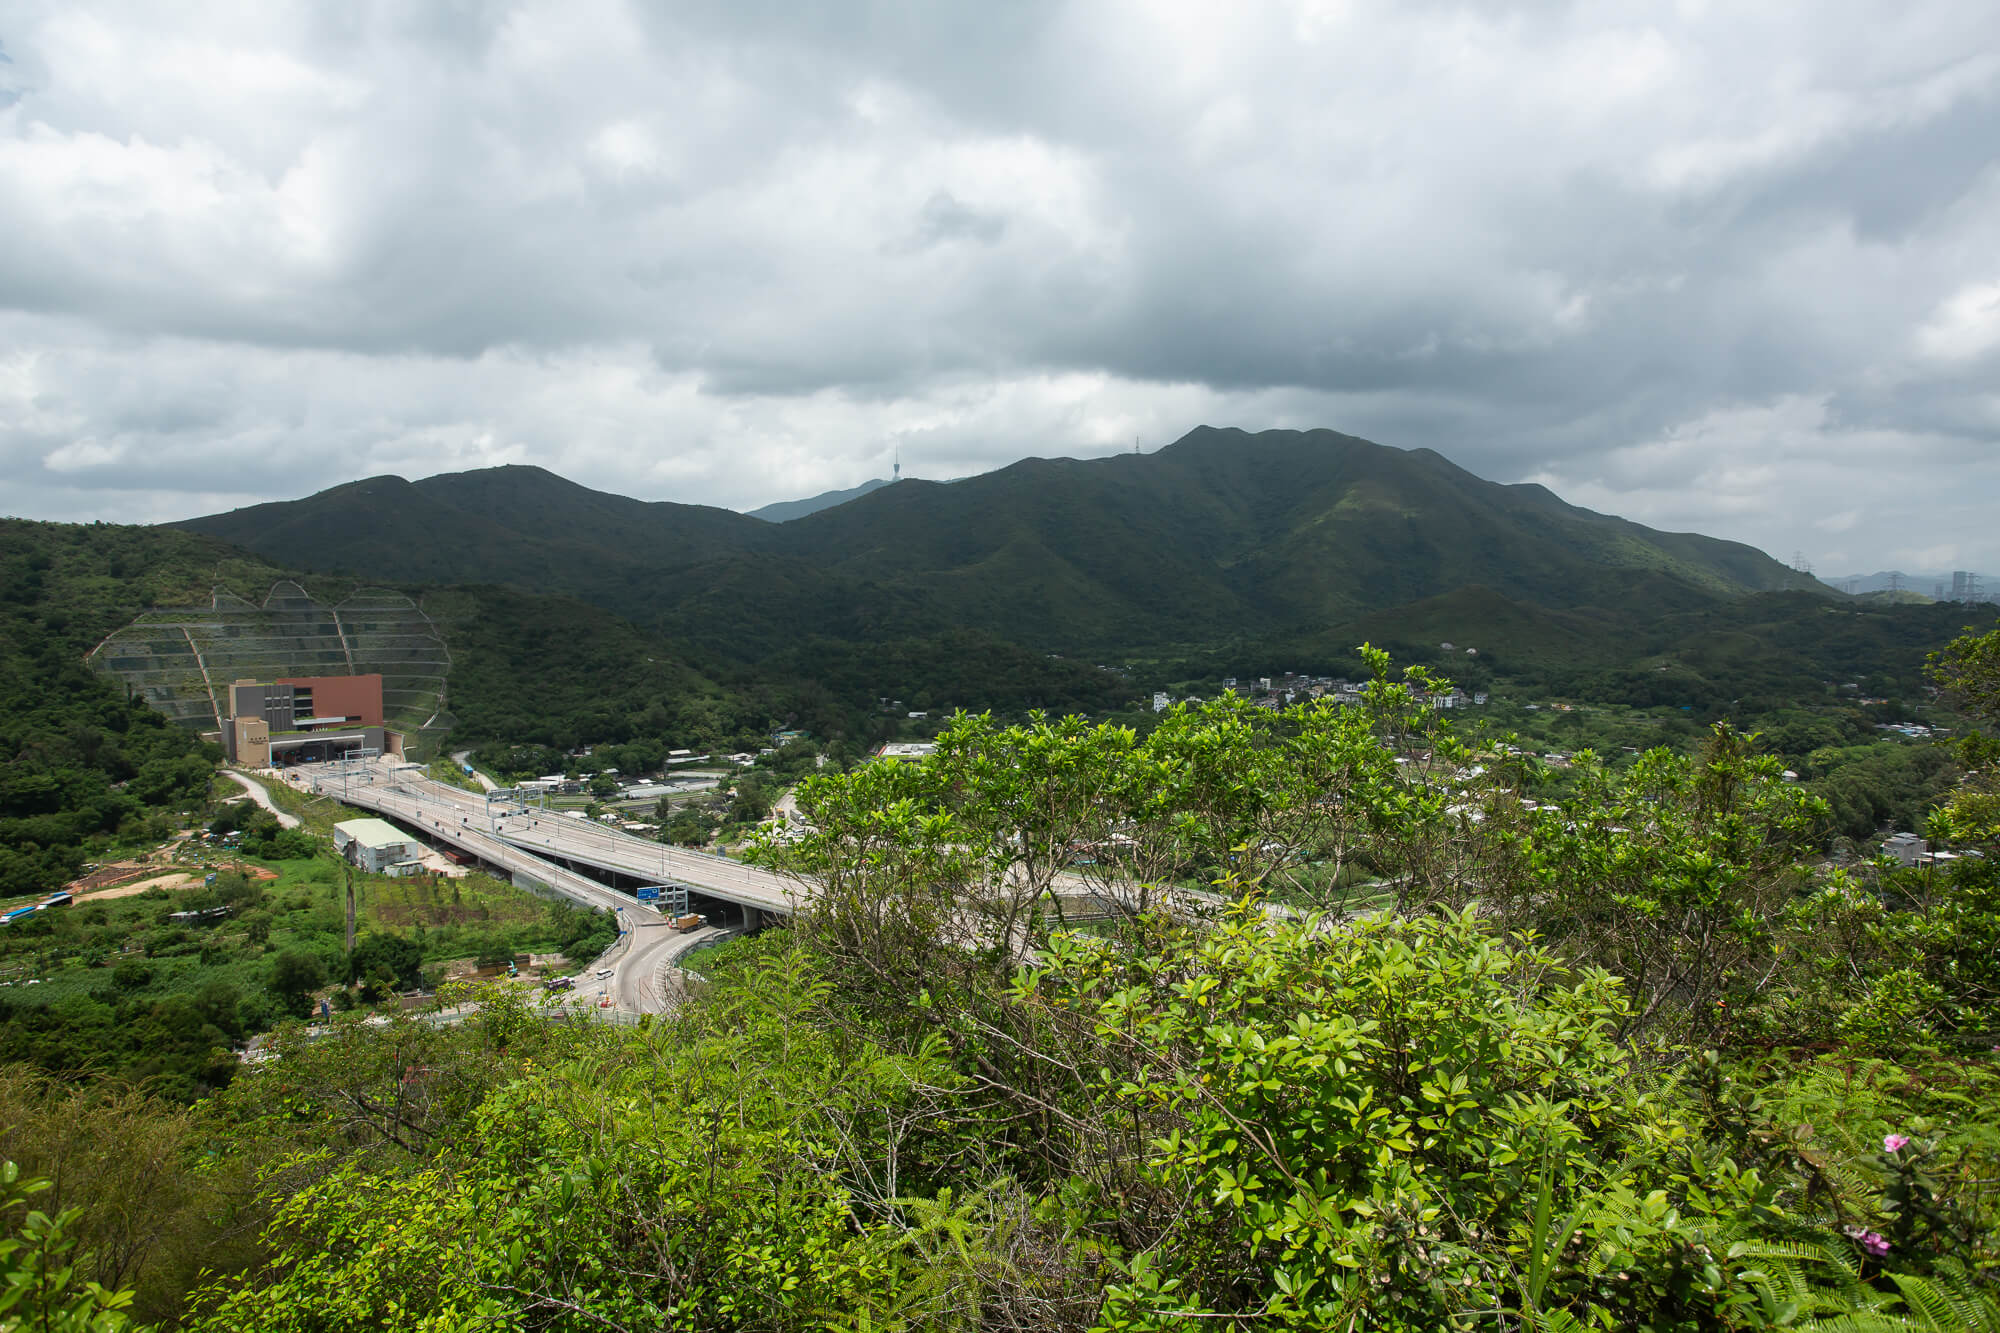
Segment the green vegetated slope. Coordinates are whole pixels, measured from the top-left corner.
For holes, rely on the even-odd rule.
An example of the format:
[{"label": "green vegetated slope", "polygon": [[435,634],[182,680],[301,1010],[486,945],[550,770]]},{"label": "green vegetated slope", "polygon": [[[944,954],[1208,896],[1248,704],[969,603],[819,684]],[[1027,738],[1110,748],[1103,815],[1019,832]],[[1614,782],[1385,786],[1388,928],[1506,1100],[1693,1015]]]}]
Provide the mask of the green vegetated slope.
[{"label": "green vegetated slope", "polygon": [[891,639],[864,644],[827,640],[811,640],[764,664],[763,673],[775,680],[793,679],[812,682],[840,702],[871,707],[880,696],[902,702],[908,710],[937,710],[961,707],[1013,716],[1030,710],[1099,714],[1130,702],[1135,688],[1122,672],[1087,662],[1054,658],[975,630],[952,630],[931,637]]},{"label": "green vegetated slope", "polygon": [[774,523],[785,522],[840,504],[891,484],[889,480],[877,478],[856,487],[825,492],[800,500],[773,503],[748,512],[750,516]]},{"label": "green vegetated slope", "polygon": [[47,891],[70,879],[91,852],[159,840],[180,808],[204,801],[217,752],[110,677],[88,667],[85,656],[106,636],[152,606],[202,604],[220,587],[243,594],[265,586],[279,573],[253,556],[207,537],[158,528],[50,524],[0,519],[0,897]]},{"label": "green vegetated slope", "polygon": [[1248,433],[1202,427],[1157,454],[1083,461],[1034,459],[949,485],[906,481],[778,525],[716,510],[604,496],[532,468],[505,468],[405,482],[378,478],[298,500],[194,520],[185,525],[312,568],[340,569],[391,581],[503,582],[576,596],[730,655],[756,657],[803,633],[859,639],[963,625],[1042,647],[1101,652],[1324,624],[1477,585],[1542,607],[1591,607],[1629,594],[1638,573],[1677,598],[1818,585],[1748,547],[1690,534],[1666,534],[1565,504],[1541,487],[1490,484],[1429,451],[1400,451],[1329,431]]},{"label": "green vegetated slope", "polygon": [[684,568],[723,552],[753,551],[772,525],[727,511],[668,503],[650,504],[587,489],[536,467],[511,466],[410,481],[395,477],[376,477],[343,485],[301,500],[263,504],[178,524],[188,530],[209,533],[299,568],[347,572],[400,585],[513,583],[532,591],[581,595],[616,609],[629,609],[634,572]]},{"label": "green vegetated slope", "polygon": [[1926,656],[1966,626],[1969,610],[1954,604],[1893,604],[1826,597],[1806,592],[1771,592],[1724,599],[1705,597],[1670,579],[1627,575],[1630,592],[1600,605],[1548,609],[1477,586],[1345,621],[1315,634],[1285,641],[1278,655],[1340,654],[1363,640],[1391,647],[1402,656],[1487,676],[1589,671],[1613,666],[1690,668],[1720,680],[1773,675],[1808,675],[1818,680],[1887,675],[1914,686]]},{"label": "green vegetated slope", "polygon": [[968,708],[1014,714],[1030,709],[1100,712],[1126,704],[1133,688],[1121,674],[1088,664],[1056,659],[975,630],[947,630],[929,636],[896,635],[865,641],[795,636],[754,668],[732,667],[689,652],[683,642],[572,599],[539,598],[504,588],[433,590],[422,603],[444,629],[454,653],[451,693],[454,744],[481,746],[532,745],[557,749],[654,741],[654,749],[755,750],[779,727],[803,729],[822,743],[838,739],[862,749],[896,734],[895,722],[877,704],[881,698],[901,700],[907,710]]},{"label": "green vegetated slope", "polygon": [[236,678],[380,671],[389,719],[427,753],[442,743],[573,746],[646,741],[655,748],[756,749],[775,727],[795,727],[864,747],[895,732],[875,704],[880,695],[925,701],[911,706],[1102,708],[1116,705],[1117,678],[966,630],[913,635],[909,620],[886,609],[878,621],[835,620],[854,637],[809,640],[794,632],[771,637],[768,668],[722,664],[658,629],[643,629],[586,602],[499,586],[394,589],[360,586],[342,576],[296,576],[210,538],[169,529],[11,522],[1,528],[0,677],[7,706],[0,723],[0,896],[52,890],[73,877],[84,860],[160,841],[180,806],[197,799],[218,756],[196,734],[214,728],[222,691]]},{"label": "green vegetated slope", "polygon": [[558,749],[651,736],[692,743],[735,735],[745,725],[738,693],[691,667],[668,641],[589,604],[569,599],[532,596],[504,586],[432,590],[422,603],[452,644],[451,704],[454,742],[472,745],[500,742],[545,745]]},{"label": "green vegetated slope", "polygon": [[[638,1031],[549,1019],[501,991],[462,1026],[435,1027],[399,1016],[280,1034],[277,1053],[192,1110],[128,1098],[110,1115],[80,1092],[0,1078],[0,1140],[38,1172],[60,1173],[86,1206],[70,1220],[80,1274],[139,1288],[147,1315],[210,1331],[407,1327],[1146,1330],[1206,1328],[1990,1329],[2000,1325],[1996,1023],[2000,1023],[2000,825],[1968,827],[1962,847],[1996,855],[1936,868],[1817,864],[1820,804],[1726,728],[1694,756],[1660,752],[1561,770],[1472,751],[1381,662],[1367,702],[1265,711],[1237,698],[1169,713],[1147,737],[1074,719],[1010,727],[960,718],[928,762],[815,775],[799,794],[811,831],[760,854],[814,886],[791,926],[707,955],[687,1004]],[[1066,920],[1114,881],[1128,910]],[[1956,654],[1976,689],[2000,646]],[[1213,903],[1146,887],[1207,881]],[[2000,694],[1967,712],[2000,721]],[[151,1241],[121,1270],[121,1241]],[[1325,915],[1265,911],[1273,899]]]},{"label": "green vegetated slope", "polygon": [[1296,626],[1396,606],[1477,583],[1542,607],[1578,607],[1631,596],[1635,574],[1649,574],[1664,593],[1682,600],[1812,583],[1748,547],[1690,535],[1661,533],[1564,504],[1541,487],[1486,483],[1429,451],[1403,452],[1327,431],[1247,433],[1203,428],[1152,456],[1030,461],[948,486],[907,483],[785,525],[790,550],[817,555],[836,573],[886,584],[931,580],[948,613],[1027,642],[1137,647],[1173,633],[1191,641],[1257,626]]},{"label": "green vegetated slope", "polygon": [[752,663],[788,649],[807,636],[833,637],[859,643],[942,631],[951,625],[924,587],[842,578],[809,561],[762,553],[724,556],[668,573],[634,572],[618,601],[601,604],[641,624],[657,628],[716,656]]}]

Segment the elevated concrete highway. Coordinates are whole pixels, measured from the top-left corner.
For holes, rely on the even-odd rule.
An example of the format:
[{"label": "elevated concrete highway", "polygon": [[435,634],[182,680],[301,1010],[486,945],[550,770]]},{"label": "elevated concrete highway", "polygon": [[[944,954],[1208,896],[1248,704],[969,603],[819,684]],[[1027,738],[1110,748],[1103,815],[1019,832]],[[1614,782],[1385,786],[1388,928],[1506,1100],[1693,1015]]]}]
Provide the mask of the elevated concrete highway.
[{"label": "elevated concrete highway", "polygon": [[[598,962],[616,972],[601,989],[578,982],[630,1012],[656,1012],[665,992],[659,974],[678,950],[678,938],[661,912],[635,897],[640,886],[671,886],[742,909],[745,926],[754,928],[767,915],[792,915],[801,887],[783,876],[721,857],[640,839],[589,820],[530,806],[507,791],[473,792],[425,778],[420,767],[377,760],[356,760],[292,770],[286,777],[310,790],[386,816],[438,843],[459,849],[523,882],[537,885],[581,903],[618,912],[624,932],[619,945]],[[1064,873],[1052,887],[1067,897],[1095,899],[1109,910],[1132,906],[1135,888]],[[1182,910],[1211,913],[1225,905],[1221,896],[1197,889],[1155,890],[1155,898]],[[960,922],[960,937],[970,940],[981,930],[968,916]],[[1290,907],[1267,903],[1263,910],[1272,917],[1295,915]],[[1033,957],[1024,942],[1015,942],[1022,959]]]},{"label": "elevated concrete highway", "polygon": [[663,919],[629,891],[642,885],[675,886],[746,909],[749,925],[761,914],[792,914],[797,884],[776,874],[724,858],[641,839],[585,819],[537,809],[498,793],[476,793],[425,778],[419,768],[376,761],[358,761],[294,771],[308,789],[394,818],[435,841],[451,845],[490,864],[592,906],[623,910],[629,919],[644,922]]},{"label": "elevated concrete highway", "polygon": [[437,844],[451,847],[507,874],[515,883],[538,887],[585,905],[617,913],[621,932],[618,942],[578,978],[578,994],[608,996],[617,1008],[633,1013],[662,1012],[671,988],[662,975],[676,955],[695,941],[676,933],[667,917],[632,892],[642,885],[674,886],[742,908],[746,925],[755,926],[765,914],[791,915],[797,886],[775,874],[721,858],[638,839],[582,819],[558,815],[428,780],[418,768],[373,759],[295,769],[284,776],[299,787],[390,818]]},{"label": "elevated concrete highway", "polygon": [[293,775],[303,790],[336,797],[343,802],[387,816],[435,842],[447,844],[509,874],[518,882],[529,882],[583,904],[635,915],[641,920],[659,915],[589,876],[510,845],[484,828],[476,829],[452,819],[449,829],[444,811],[388,780],[386,773],[349,774],[337,778],[322,774]]}]

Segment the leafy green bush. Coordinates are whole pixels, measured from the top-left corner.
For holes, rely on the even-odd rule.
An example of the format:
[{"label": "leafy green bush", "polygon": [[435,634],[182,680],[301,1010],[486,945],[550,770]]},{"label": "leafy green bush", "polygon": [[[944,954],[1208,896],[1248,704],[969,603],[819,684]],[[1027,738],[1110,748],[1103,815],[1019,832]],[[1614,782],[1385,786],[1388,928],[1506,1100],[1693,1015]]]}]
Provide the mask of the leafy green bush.
[{"label": "leafy green bush", "polygon": [[1125,1264],[1127,1279],[1108,1290],[1106,1328],[1179,1328],[1186,1313],[1282,1326],[1475,1327],[1508,1313],[1530,1324],[1565,1314],[1618,1327],[1694,1327],[1724,1311],[1759,1309],[1767,1299],[1762,1255],[1731,1250],[1775,1211],[1772,1185],[1707,1152],[1611,1036],[1629,1016],[1620,982],[1601,970],[1572,971],[1546,949],[1502,946],[1470,914],[1325,931],[1318,921],[1266,930],[1261,913],[1240,914],[1158,968],[1140,960],[1110,967],[1101,947],[1077,940],[1057,944],[1048,976],[1019,993],[1092,1013],[1118,1074],[1106,1090],[1151,1128],[1150,1171],[1174,1202],[1175,1223]]},{"label": "leafy green bush", "polygon": [[77,1241],[69,1230],[82,1210],[68,1210],[52,1215],[28,1207],[27,1201],[49,1187],[47,1180],[23,1179],[14,1161],[0,1165],[0,1219],[20,1210],[24,1213],[14,1234],[0,1236],[0,1327],[45,1330],[49,1333],[115,1333],[134,1328],[124,1309],[133,1301],[130,1290],[112,1292],[78,1275]]}]

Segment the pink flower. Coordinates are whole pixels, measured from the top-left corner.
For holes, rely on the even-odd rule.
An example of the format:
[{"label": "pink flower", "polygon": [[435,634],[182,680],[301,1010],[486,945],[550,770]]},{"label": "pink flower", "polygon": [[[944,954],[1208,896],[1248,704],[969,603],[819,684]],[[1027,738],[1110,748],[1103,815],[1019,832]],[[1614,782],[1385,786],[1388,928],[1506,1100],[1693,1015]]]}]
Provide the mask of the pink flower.
[{"label": "pink flower", "polygon": [[1876,1258],[1882,1258],[1888,1254],[1891,1247],[1886,1238],[1875,1232],[1854,1227],[1847,1227],[1846,1232],[1860,1247]]},{"label": "pink flower", "polygon": [[1910,1142],[1909,1137],[1901,1134],[1890,1134],[1883,1139],[1883,1150],[1888,1153],[1897,1153]]}]

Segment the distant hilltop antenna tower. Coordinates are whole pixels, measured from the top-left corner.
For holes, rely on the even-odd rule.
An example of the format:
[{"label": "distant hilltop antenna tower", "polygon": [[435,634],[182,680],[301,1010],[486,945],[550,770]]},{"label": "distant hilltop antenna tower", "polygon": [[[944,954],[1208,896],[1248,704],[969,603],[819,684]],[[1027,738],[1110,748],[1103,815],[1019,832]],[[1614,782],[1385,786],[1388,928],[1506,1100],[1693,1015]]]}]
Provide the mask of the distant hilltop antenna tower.
[{"label": "distant hilltop antenna tower", "polygon": [[1892,572],[1889,576],[1889,591],[1898,591],[1902,590],[1903,584],[1903,577],[1900,572]]},{"label": "distant hilltop antenna tower", "polygon": [[900,449],[898,447],[894,454],[894,458],[892,466],[892,482],[900,481]]}]

